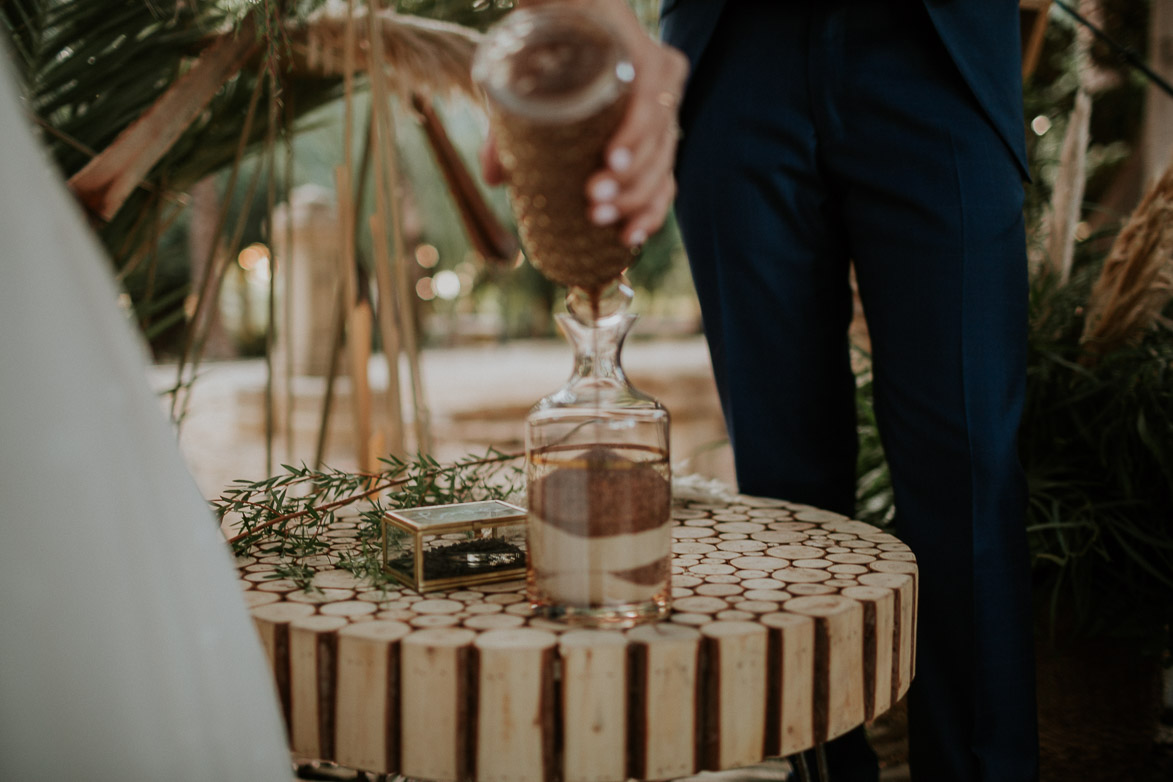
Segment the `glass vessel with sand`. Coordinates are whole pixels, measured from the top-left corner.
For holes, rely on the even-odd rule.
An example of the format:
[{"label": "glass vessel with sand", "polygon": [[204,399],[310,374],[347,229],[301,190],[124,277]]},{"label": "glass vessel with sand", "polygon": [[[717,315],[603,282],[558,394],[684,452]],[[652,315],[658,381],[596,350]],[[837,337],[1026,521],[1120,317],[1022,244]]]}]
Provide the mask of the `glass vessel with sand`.
[{"label": "glass vessel with sand", "polygon": [[631,386],[620,365],[620,349],[636,317],[628,312],[632,290],[620,279],[600,296],[572,288],[567,298],[569,313],[558,316],[559,325],[574,348],[574,370],[564,386],[535,404],[525,422],[529,513],[527,584],[530,601],[541,616],[589,626],[625,627],[663,617],[668,612],[671,559],[669,413],[659,402]]}]

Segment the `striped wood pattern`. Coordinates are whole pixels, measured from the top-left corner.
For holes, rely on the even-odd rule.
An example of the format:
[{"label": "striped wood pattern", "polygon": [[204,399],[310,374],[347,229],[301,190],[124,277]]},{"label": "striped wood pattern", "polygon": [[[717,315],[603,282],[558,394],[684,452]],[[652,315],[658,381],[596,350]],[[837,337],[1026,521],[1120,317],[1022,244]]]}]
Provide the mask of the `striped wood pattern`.
[{"label": "striped wood pattern", "polygon": [[[629,778],[660,779],[737,766],[811,747],[883,712],[905,693],[915,670],[916,563],[905,543],[866,524],[802,505],[742,496],[727,504],[683,503],[673,508],[673,611],[667,622],[621,631],[575,629],[532,616],[521,581],[422,595],[403,589],[375,590],[341,569],[318,572],[309,593],[271,575],[281,560],[261,554],[239,558],[240,582],[273,670],[295,755],[335,760],[348,767],[425,779],[491,782],[610,782]],[[344,521],[327,533],[338,553],[352,545],[357,527]]]}]

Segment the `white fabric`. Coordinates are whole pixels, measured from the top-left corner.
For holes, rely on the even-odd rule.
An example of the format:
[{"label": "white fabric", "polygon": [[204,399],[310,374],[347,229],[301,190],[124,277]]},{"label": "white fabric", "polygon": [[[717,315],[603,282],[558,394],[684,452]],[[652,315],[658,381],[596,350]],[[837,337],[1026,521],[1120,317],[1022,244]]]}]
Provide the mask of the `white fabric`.
[{"label": "white fabric", "polygon": [[0,357],[0,776],[9,779],[162,780],[290,780],[291,768],[271,677],[235,580],[230,554],[180,455],[173,434],[145,380],[146,353],[118,307],[109,265],[53,167],[30,132],[6,56],[0,48]]}]

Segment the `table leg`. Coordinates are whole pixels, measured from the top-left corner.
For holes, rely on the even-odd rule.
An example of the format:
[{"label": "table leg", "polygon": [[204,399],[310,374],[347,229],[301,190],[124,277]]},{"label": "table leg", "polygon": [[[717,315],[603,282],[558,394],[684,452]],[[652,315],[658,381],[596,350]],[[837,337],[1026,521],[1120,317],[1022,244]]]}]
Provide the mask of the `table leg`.
[{"label": "table leg", "polygon": [[819,744],[814,747],[815,759],[815,773],[812,778],[811,770],[804,754],[800,752],[787,758],[792,766],[799,782],[830,782],[825,749],[825,744]]},{"label": "table leg", "polygon": [[825,744],[817,744],[814,750],[816,759],[817,776],[818,782],[829,782],[829,773],[828,769]]},{"label": "table leg", "polygon": [[796,753],[788,758],[798,778],[799,782],[811,782],[808,765],[804,756],[802,753]]}]

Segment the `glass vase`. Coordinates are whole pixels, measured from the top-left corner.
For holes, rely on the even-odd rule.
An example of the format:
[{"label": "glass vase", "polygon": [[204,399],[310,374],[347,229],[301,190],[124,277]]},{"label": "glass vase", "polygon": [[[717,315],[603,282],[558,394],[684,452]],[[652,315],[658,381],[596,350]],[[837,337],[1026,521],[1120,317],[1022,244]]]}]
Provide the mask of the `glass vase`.
[{"label": "glass vase", "polygon": [[568,296],[569,313],[558,316],[558,324],[574,348],[574,369],[566,384],[534,405],[526,420],[526,442],[528,499],[527,550],[527,586],[529,599],[539,615],[580,625],[623,627],[664,617],[669,608],[671,559],[669,413],[659,402],[631,386],[619,362],[623,341],[637,316],[627,313],[632,291],[620,280],[600,297],[573,288]]}]

